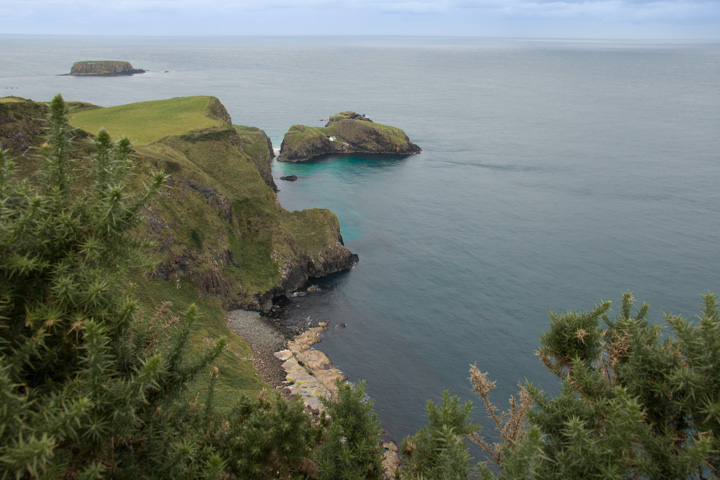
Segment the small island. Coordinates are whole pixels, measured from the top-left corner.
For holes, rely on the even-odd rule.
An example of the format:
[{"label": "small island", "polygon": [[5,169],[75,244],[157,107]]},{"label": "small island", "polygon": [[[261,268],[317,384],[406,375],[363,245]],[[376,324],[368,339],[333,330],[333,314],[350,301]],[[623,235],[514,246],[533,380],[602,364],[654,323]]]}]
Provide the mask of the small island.
[{"label": "small island", "polygon": [[110,61],[104,60],[102,61],[87,61],[75,62],[69,75],[74,76],[122,76],[145,73],[145,70],[133,68],[129,61]]},{"label": "small island", "polygon": [[420,153],[422,149],[410,141],[404,131],[398,128],[374,122],[365,116],[351,111],[346,111],[330,117],[325,127],[313,127],[302,125],[293,125],[285,135],[282,143],[278,161],[291,162],[304,162],[324,155],[341,154],[382,154],[406,156]]}]

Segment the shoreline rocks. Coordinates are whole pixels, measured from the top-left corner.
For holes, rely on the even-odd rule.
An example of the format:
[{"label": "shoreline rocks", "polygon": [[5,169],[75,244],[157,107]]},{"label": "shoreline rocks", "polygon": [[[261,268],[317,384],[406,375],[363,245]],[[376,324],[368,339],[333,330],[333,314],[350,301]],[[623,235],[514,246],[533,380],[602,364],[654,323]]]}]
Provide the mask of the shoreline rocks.
[{"label": "shoreline rocks", "polygon": [[327,329],[327,322],[320,322],[317,327],[310,328],[289,342],[286,349],[277,352],[273,355],[283,362],[282,367],[286,373],[286,387],[291,394],[299,396],[310,411],[317,413],[324,411],[324,406],[320,398],[330,398],[337,393],[336,380],[345,381],[346,377],[338,368],[333,366],[328,356],[319,350],[311,349],[312,345],[321,341],[319,334]]},{"label": "shoreline rocks", "polygon": [[[226,323],[231,330],[248,341],[253,352],[253,365],[265,382],[277,389],[283,388],[286,394],[299,396],[310,413],[315,416],[320,415],[325,410],[321,398],[330,398],[337,393],[336,380],[346,381],[346,376],[334,365],[325,353],[311,347],[322,341],[320,334],[328,329],[327,322],[319,322],[317,326],[309,328],[285,343],[285,337],[277,327],[264,321],[258,312],[243,310],[235,310],[227,313]],[[382,440],[382,467],[386,479],[395,478],[395,474],[401,462],[397,444],[392,441]]]}]

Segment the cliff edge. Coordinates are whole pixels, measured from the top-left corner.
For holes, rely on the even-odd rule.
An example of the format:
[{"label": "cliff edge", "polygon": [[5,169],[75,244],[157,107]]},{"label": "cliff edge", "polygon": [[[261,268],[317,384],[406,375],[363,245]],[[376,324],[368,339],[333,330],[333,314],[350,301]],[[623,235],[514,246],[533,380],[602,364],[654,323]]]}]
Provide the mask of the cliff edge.
[{"label": "cliff edge", "polygon": [[118,76],[145,73],[145,70],[133,68],[129,62],[125,61],[83,61],[74,63],[69,75],[76,76]]},{"label": "cliff edge", "polygon": [[[291,293],[311,278],[320,277],[351,268],[359,258],[344,246],[337,217],[326,208],[287,212],[279,203],[270,170],[273,149],[269,139],[261,129],[233,125],[229,114],[216,97],[186,97],[101,108],[86,104],[71,104],[71,123],[76,129],[75,158],[87,159],[93,150],[89,132],[96,133],[103,125],[114,138],[126,134],[134,143],[134,162],[139,172],[162,170],[169,175],[167,186],[155,203],[143,212],[146,220],[138,234],[155,242],[154,258],[157,266],[147,277],[138,279],[144,290],[173,291],[191,298],[216,297],[224,309],[241,308],[264,311],[272,310],[274,299]],[[32,153],[44,140],[47,106],[24,99],[7,98],[0,101],[0,145],[11,150],[17,159],[20,174],[31,178],[39,160]],[[140,183],[145,175],[137,175]]]},{"label": "cliff edge", "polygon": [[404,131],[398,128],[374,122],[365,116],[348,110],[331,117],[324,128],[301,125],[293,125],[285,135],[282,143],[278,161],[291,162],[301,162],[325,155],[338,154],[384,154],[405,156],[420,153],[420,147],[410,141]]}]

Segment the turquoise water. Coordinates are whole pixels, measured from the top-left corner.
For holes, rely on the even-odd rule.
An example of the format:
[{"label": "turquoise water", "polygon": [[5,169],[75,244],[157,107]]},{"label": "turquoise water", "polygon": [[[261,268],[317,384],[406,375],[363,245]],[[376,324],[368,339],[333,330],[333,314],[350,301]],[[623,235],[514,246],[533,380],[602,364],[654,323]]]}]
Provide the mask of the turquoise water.
[{"label": "turquoise water", "polygon": [[[717,260],[720,214],[720,44],[397,38],[306,38],[112,39],[0,37],[0,93],[46,100],[59,91],[69,100],[84,100],[107,106],[143,100],[202,94],[218,95],[236,123],[266,129],[276,147],[291,124],[322,125],[331,114],[352,109],[376,121],[401,127],[424,152],[407,158],[344,158],[299,165],[275,164],[275,176],[297,174],[298,182],[278,181],[280,202],[288,209],[326,207],[338,213],[346,243],[361,258],[354,270],[320,281],[322,291],[291,305],[292,316],[331,321],[321,347],[353,381],[364,379],[386,431],[398,439],[422,426],[425,400],[440,397],[444,388],[469,400],[468,364],[475,363],[499,382],[495,398],[500,405],[526,378],[551,391],[557,385],[534,355],[538,337],[548,326],[548,310],[588,309],[601,300],[618,300],[624,290],[651,304],[652,319],[661,320],[663,311],[691,316],[698,312],[701,292],[720,291],[720,271]],[[109,79],[60,77],[76,60],[114,57],[151,71],[144,75]],[[488,426],[478,411],[476,421]]]}]

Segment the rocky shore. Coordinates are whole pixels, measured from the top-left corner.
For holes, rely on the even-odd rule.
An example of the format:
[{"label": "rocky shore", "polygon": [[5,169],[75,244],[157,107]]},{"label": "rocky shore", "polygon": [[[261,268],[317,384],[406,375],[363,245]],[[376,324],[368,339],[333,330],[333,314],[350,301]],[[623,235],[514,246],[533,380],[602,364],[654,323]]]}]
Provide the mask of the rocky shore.
[{"label": "rocky shore", "polygon": [[[346,377],[331,361],[326,354],[312,347],[321,340],[321,333],[327,329],[327,323],[321,321],[315,326],[311,326],[301,333],[293,337],[279,328],[257,312],[244,310],[234,310],[227,313],[226,322],[230,329],[248,341],[253,351],[253,364],[261,378],[272,387],[283,390],[284,394],[297,396],[302,399],[308,411],[317,416],[324,410],[321,398],[331,398],[337,391],[336,380],[344,381]],[[401,463],[397,445],[391,441],[383,441],[383,468],[386,478],[394,478],[394,473]]]}]

